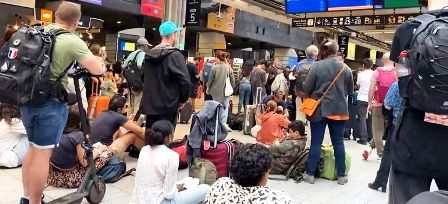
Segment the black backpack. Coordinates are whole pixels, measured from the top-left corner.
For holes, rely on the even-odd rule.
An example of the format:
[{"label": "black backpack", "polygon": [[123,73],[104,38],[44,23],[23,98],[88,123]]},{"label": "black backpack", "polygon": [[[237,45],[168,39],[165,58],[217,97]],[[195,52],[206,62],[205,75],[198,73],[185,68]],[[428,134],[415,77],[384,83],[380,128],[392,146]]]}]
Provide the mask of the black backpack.
[{"label": "black backpack", "polygon": [[439,114],[448,114],[448,16],[446,12],[444,16],[439,14],[423,14],[408,22],[410,24],[420,25],[414,29],[414,33],[408,50],[409,54],[409,63],[411,75],[404,80],[400,79],[400,91],[407,100],[411,107],[421,111]]},{"label": "black backpack", "polygon": [[138,67],[137,62],[137,57],[142,51],[138,51],[135,55],[133,60],[130,61],[124,69],[123,71],[123,75],[125,78],[127,82],[128,87],[135,91],[139,91],[143,90],[143,85],[144,87],[143,80],[143,74],[141,68]]},{"label": "black backpack", "polygon": [[17,105],[30,104],[40,104],[53,97],[59,99],[66,100],[66,94],[65,89],[60,81],[65,74],[65,72],[55,80],[50,80],[51,74],[51,69],[52,53],[56,36],[69,32],[62,29],[57,29],[49,32],[45,31],[43,27],[34,27],[25,26],[18,29],[12,36],[9,41],[2,46],[0,53],[0,102]]},{"label": "black backpack", "polygon": [[295,85],[295,89],[296,95],[300,97],[304,97],[304,89],[303,85],[308,75],[312,64],[310,63],[304,63],[301,65],[300,66],[298,71],[294,73],[295,79],[296,77]]}]

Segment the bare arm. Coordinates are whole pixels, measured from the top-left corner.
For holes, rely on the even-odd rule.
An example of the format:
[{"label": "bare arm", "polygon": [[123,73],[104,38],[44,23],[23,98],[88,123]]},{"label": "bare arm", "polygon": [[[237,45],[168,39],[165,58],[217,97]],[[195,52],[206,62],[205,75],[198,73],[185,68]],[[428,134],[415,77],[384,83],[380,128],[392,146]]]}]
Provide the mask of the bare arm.
[{"label": "bare arm", "polygon": [[99,75],[103,74],[106,70],[106,68],[103,59],[100,57],[99,57],[92,55],[87,55],[80,59],[79,62],[82,66],[83,67],[87,69],[91,74],[95,75]]},{"label": "bare arm", "polygon": [[139,137],[144,139],[144,129],[142,128],[137,124],[133,121],[129,120],[121,127],[124,127],[125,129],[134,133]]},{"label": "bare arm", "polygon": [[88,163],[85,157],[85,150],[83,148],[81,144],[77,144],[79,145],[76,145],[76,149],[77,155],[78,160],[81,165],[81,166],[86,167],[88,166]]},{"label": "bare arm", "polygon": [[368,97],[369,97],[368,100],[369,107],[371,107],[373,103],[374,94],[376,90],[376,83],[377,83],[376,79],[376,75],[374,74],[372,77],[369,90]]}]

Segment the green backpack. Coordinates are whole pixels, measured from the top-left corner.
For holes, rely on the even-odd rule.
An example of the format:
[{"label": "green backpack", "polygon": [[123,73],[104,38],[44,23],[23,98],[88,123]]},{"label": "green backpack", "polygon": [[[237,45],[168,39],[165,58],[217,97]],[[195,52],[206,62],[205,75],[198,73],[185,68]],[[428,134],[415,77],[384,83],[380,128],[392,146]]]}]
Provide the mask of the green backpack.
[{"label": "green backpack", "polygon": [[[323,145],[321,149],[321,157],[322,159],[319,170],[319,177],[324,178],[330,180],[336,180],[337,178],[337,172],[335,162],[334,151],[332,146],[330,145]],[[345,174],[348,175],[351,165],[351,159],[350,155],[346,153],[345,156],[346,171]]]}]

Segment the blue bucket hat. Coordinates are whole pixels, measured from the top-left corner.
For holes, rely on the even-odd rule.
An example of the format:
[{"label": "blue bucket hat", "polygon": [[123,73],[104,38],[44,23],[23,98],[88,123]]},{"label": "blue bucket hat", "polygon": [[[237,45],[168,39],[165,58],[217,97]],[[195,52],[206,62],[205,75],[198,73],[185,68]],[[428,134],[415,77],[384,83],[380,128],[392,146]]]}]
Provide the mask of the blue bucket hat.
[{"label": "blue bucket hat", "polygon": [[182,29],[177,26],[174,22],[170,21],[165,21],[167,22],[164,22],[160,25],[159,30],[161,36],[168,36],[174,33],[181,31]]}]

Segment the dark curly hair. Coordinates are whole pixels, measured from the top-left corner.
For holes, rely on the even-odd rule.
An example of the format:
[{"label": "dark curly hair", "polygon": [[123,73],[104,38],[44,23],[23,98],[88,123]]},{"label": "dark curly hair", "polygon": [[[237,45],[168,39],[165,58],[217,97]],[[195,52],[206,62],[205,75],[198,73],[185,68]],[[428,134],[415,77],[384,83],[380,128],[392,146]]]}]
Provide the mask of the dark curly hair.
[{"label": "dark curly hair", "polygon": [[272,157],[271,153],[267,147],[257,144],[245,144],[240,146],[239,146],[235,154],[231,163],[230,170],[230,175],[233,180],[241,186],[246,187],[258,186],[262,179],[265,174],[270,170],[272,161]]}]

